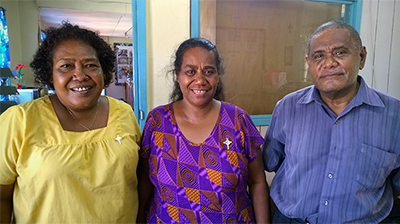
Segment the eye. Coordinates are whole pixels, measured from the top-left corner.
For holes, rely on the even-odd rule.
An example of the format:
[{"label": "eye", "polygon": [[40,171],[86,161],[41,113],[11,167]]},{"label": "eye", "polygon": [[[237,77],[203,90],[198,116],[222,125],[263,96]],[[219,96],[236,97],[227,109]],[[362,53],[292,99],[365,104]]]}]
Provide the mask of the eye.
[{"label": "eye", "polygon": [[194,70],[188,70],[185,72],[188,76],[192,76],[196,74],[196,71]]},{"label": "eye", "polygon": [[72,66],[69,64],[63,64],[59,67],[64,68],[69,68]]},{"label": "eye", "polygon": [[59,67],[59,70],[62,72],[67,72],[73,69],[73,65],[72,64],[68,64],[69,63],[65,64],[61,64]]},{"label": "eye", "polygon": [[318,60],[323,58],[325,56],[321,53],[316,53],[318,54],[314,54],[313,59]]},{"label": "eye", "polygon": [[215,72],[215,71],[210,69],[209,70],[205,70],[204,73],[206,76],[210,76],[216,73]]},{"label": "eye", "polygon": [[90,68],[95,68],[100,67],[96,64],[86,64],[85,67]]},{"label": "eye", "polygon": [[337,56],[340,56],[344,54],[345,54],[345,52],[341,50],[339,50],[335,52],[336,57]]}]

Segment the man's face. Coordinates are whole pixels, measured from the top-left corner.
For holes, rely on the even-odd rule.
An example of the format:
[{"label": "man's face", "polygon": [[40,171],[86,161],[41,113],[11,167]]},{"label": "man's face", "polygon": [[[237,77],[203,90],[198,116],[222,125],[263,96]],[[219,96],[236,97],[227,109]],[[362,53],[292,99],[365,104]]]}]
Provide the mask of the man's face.
[{"label": "man's face", "polygon": [[366,48],[358,49],[351,39],[348,29],[329,29],[319,33],[313,37],[310,43],[310,54],[306,59],[310,70],[312,79],[314,84],[322,96],[326,96],[343,97],[350,93],[352,90],[357,88],[357,80],[358,72],[364,67],[366,55]]}]

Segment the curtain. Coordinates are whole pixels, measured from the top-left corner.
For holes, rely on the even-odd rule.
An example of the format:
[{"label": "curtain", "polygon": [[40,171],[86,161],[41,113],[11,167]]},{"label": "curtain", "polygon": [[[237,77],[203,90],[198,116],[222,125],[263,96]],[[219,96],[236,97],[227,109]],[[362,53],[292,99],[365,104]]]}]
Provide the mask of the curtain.
[{"label": "curtain", "polygon": [[0,66],[1,68],[10,67],[10,59],[9,44],[8,29],[5,16],[5,11],[3,7],[0,7],[0,38],[1,42],[0,49]]}]

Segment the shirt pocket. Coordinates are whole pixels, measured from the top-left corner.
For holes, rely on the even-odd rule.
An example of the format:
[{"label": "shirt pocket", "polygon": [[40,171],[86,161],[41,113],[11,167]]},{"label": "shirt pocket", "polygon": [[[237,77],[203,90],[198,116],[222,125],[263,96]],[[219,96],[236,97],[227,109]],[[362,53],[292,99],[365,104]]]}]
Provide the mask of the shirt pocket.
[{"label": "shirt pocket", "polygon": [[384,185],[387,178],[396,165],[397,155],[383,150],[379,148],[373,146],[362,144],[362,147],[360,151],[359,162],[359,168],[357,176],[357,180],[361,185],[367,189],[376,189],[380,188]]}]

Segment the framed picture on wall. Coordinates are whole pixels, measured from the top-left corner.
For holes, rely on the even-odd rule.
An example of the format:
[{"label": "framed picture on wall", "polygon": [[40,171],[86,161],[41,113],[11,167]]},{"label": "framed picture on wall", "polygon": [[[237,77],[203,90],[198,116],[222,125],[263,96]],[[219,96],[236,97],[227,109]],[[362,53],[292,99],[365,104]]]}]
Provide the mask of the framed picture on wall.
[{"label": "framed picture on wall", "polygon": [[130,83],[133,82],[133,49],[132,44],[122,43],[114,43],[114,48],[116,56],[116,65],[115,80],[115,84],[118,85],[125,85],[126,82]]}]

